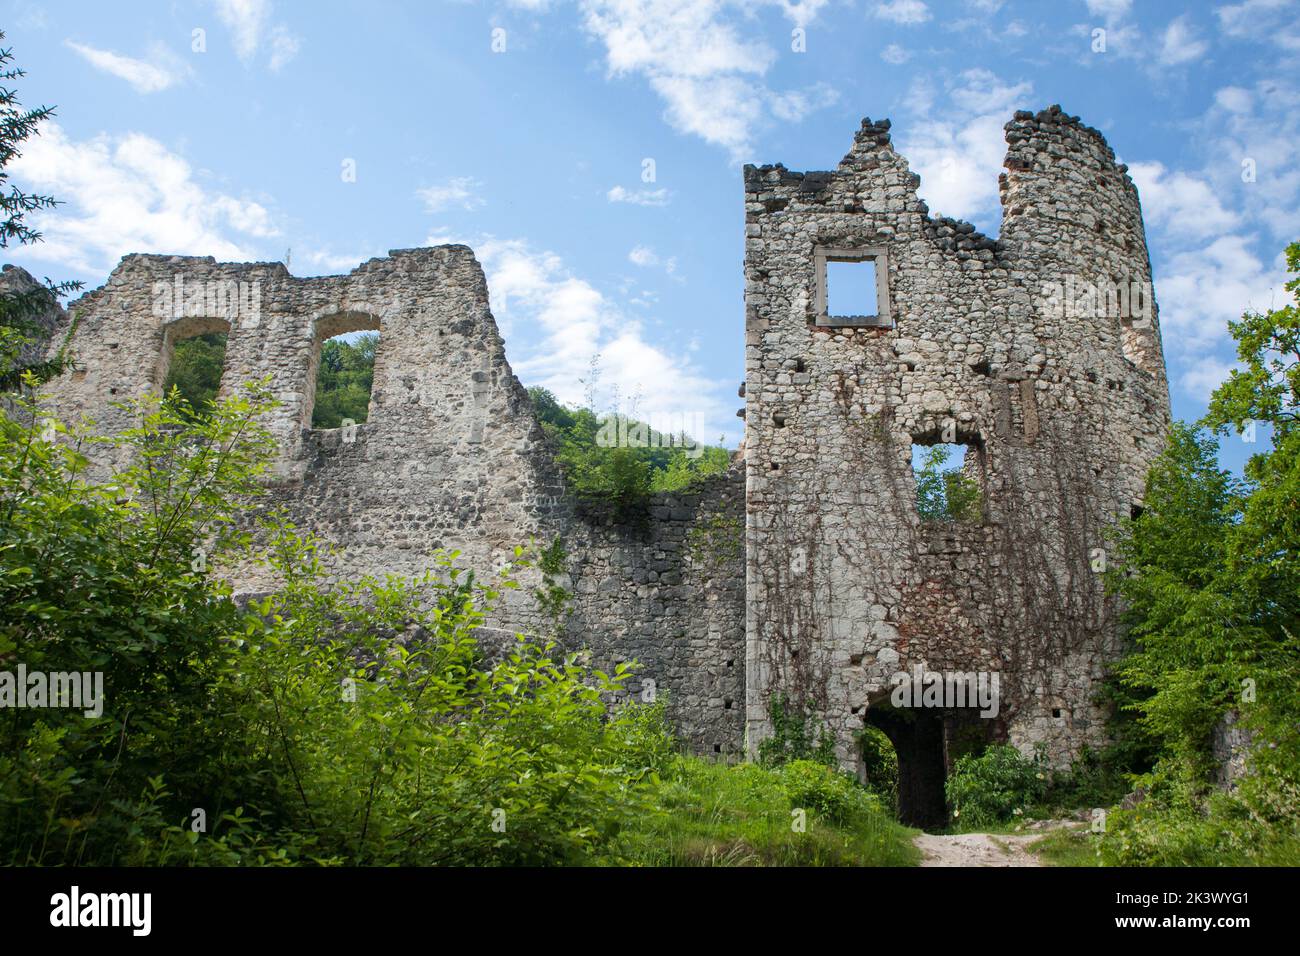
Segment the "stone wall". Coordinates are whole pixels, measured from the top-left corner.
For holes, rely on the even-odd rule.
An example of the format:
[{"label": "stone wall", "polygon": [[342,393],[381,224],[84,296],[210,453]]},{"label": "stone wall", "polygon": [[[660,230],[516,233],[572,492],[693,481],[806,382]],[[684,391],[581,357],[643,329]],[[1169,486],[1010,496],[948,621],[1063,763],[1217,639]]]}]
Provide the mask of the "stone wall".
[{"label": "stone wall", "polygon": [[[930,216],[884,122],[864,121],[847,156],[834,171],[795,173],[779,166],[745,167],[745,454],[732,469],[689,494],[658,496],[632,521],[578,503],[565,485],[526,392],[510,370],[478,262],[464,245],[393,251],[342,276],[296,279],[279,263],[226,264],[203,258],[132,255],[123,259],[104,285],[69,306],[79,319],[71,344],[78,365],[45,388],[48,409],[67,420],[91,413],[105,431],[128,424],[113,404],[157,390],[165,379],[176,340],[214,330],[229,331],[222,390],[264,378],[281,404],[267,421],[280,447],[269,484],[270,501],[340,550],[327,569],[336,580],[370,574],[423,572],[439,549],[461,551],[461,563],[485,573],[530,540],[564,542],[574,600],[566,641],[606,668],[633,657],[643,664],[633,694],[665,693],[683,737],[696,752],[734,755],[771,732],[767,710],[776,691],[808,706],[833,730],[845,765],[859,761],[853,738],[888,692],[893,674],[913,668],[1001,674],[1000,712],[991,735],[1028,749],[1040,743],[1058,764],[1105,733],[1092,691],[1119,646],[1114,610],[1095,571],[1106,526],[1139,505],[1146,468],[1161,446],[1170,413],[1137,191],[1100,134],[1054,108],[1009,122],[1001,236],[995,241],[962,222]],[[380,332],[369,420],[351,430],[310,428],[320,345],[334,334],[365,329]],[[983,489],[980,521],[923,523],[916,511],[911,445],[942,441],[967,444],[967,473]],[[818,275],[829,255],[876,254],[883,288],[876,319],[844,322],[823,315]],[[526,578],[489,622],[492,640],[540,625]],[[1115,311],[1079,299],[1096,282],[1144,290]],[[227,569],[244,593],[274,586],[257,567]]]},{"label": "stone wall", "polygon": [[[280,441],[265,503],[338,550],[325,564],[332,581],[389,573],[415,575],[431,568],[437,550],[460,551],[459,563],[484,575],[503,565],[517,545],[562,539],[570,561],[569,587],[575,594],[566,642],[575,650],[589,647],[598,668],[633,659],[641,663],[632,692],[664,694],[684,740],[701,752],[733,754],[740,750],[743,659],[743,470],[737,467],[691,494],[656,497],[645,512],[622,522],[578,505],[557,468],[526,391],[513,374],[489,307],[485,278],[471,251],[464,245],[394,251],[343,276],[296,279],[279,263],[229,264],[206,258],[134,255],[124,258],[105,285],[68,306],[80,319],[71,344],[77,366],[44,389],[47,410],[68,421],[90,414],[104,433],[128,426],[128,415],[113,405],[157,390],[165,380],[175,342],[214,330],[229,333],[221,391],[266,378],[280,405],[265,422]],[[368,421],[351,428],[312,429],[311,414],[322,341],[337,334],[367,329],[380,332]],[[542,623],[530,596],[537,574],[525,571],[518,591],[506,591],[482,638],[496,646]],[[275,586],[263,568],[251,562],[226,571],[241,593],[260,593]],[[51,334],[59,343],[70,325],[65,314]],[[121,462],[101,457],[95,467],[102,475]]]},{"label": "stone wall", "polygon": [[[1009,125],[1001,237],[984,237],[969,224],[931,216],[916,192],[919,180],[892,146],[888,122],[864,121],[850,151],[834,171],[795,173],[780,166],[746,167],[747,734],[750,751],[770,732],[769,701],[778,690],[809,707],[832,727],[845,765],[859,761],[852,738],[892,686],[893,674],[914,669],[1000,673],[1001,705],[996,735],[1028,750],[1041,743],[1056,764],[1104,736],[1103,715],[1091,701],[1098,679],[1119,648],[1114,610],[1095,571],[1104,527],[1139,504],[1147,466],[1161,446],[1170,415],[1156,315],[1149,295],[1121,316],[1090,309],[1078,293],[1099,280],[1130,282],[1149,293],[1150,269],[1136,190],[1100,134],[1054,108],[1035,115],[1019,112]],[[983,521],[922,522],[916,510],[911,446],[943,441],[968,445],[966,472],[984,488]],[[819,312],[819,250],[884,253],[889,317],[847,326]],[[1052,300],[1053,282],[1070,297],[1069,309]]]}]

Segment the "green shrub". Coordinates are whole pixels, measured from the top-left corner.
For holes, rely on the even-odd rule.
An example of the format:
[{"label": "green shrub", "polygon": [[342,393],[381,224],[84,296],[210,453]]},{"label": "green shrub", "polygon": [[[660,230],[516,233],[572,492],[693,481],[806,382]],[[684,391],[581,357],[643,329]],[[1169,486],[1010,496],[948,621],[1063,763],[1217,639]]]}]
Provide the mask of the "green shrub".
[{"label": "green shrub", "polygon": [[[325,586],[319,544],[272,515],[250,530],[240,525],[263,489],[259,477],[273,455],[270,436],[258,422],[271,403],[259,386],[194,416],[179,397],[141,403],[137,425],[113,440],[132,464],[103,483],[89,481],[75,440],[43,441],[38,410],[22,421],[0,411],[0,662],[43,671],[102,671],[104,678],[103,714],[89,717],[68,708],[13,708],[0,723],[0,862],[20,865],[323,864],[553,864],[615,859],[619,832],[643,815],[672,749],[661,706],[625,705],[608,715],[605,701],[624,692],[630,665],[604,675],[542,641],[522,637],[488,664],[475,635],[499,593],[444,556],[421,578],[364,578]],[[237,606],[215,568],[263,559],[278,589],[244,609]]]},{"label": "green shrub", "polygon": [[758,748],[759,763],[766,767],[777,767],[792,760],[812,760],[830,766],[837,765],[833,738],[825,727],[814,727],[817,721],[803,706],[792,704],[785,693],[777,693],[769,700],[769,714],[772,724],[772,734],[760,742]]},{"label": "green shrub", "polygon": [[805,809],[837,825],[846,825],[881,811],[882,807],[878,798],[862,787],[849,776],[818,762],[807,760],[797,760],[785,764],[779,771],[780,782],[793,808]]},{"label": "green shrub", "polygon": [[946,782],[945,791],[954,823],[962,829],[972,829],[1009,821],[1017,812],[1037,802],[1043,793],[1046,776],[1037,763],[1027,758],[1010,745],[990,746],[981,756],[965,755],[957,760]]},{"label": "green shrub", "polygon": [[[664,866],[912,866],[919,856],[908,829],[895,822],[865,790],[821,764],[797,762],[775,771],[749,762],[730,766],[685,756],[676,758],[655,794],[656,809],[642,814],[624,831],[619,851],[636,864]],[[792,810],[806,810],[805,828],[795,829]],[[814,804],[843,817],[842,824],[821,813]]]},{"label": "green shrub", "polygon": [[862,753],[866,786],[881,798],[885,806],[893,809],[897,807],[898,761],[897,752],[886,734],[877,727],[868,724],[858,733],[857,740]]}]

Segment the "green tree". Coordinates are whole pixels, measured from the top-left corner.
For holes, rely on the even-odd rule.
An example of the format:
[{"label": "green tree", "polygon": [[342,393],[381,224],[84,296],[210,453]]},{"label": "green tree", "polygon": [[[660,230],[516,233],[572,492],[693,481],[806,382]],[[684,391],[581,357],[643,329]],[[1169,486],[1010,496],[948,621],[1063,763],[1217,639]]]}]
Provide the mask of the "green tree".
[{"label": "green tree", "polygon": [[164,384],[164,392],[169,394],[174,387],[194,412],[204,412],[217,397],[223,369],[227,342],[227,333],[215,332],[189,338],[176,343],[167,379]]},{"label": "green tree", "polygon": [[617,432],[636,437],[636,442],[610,444],[601,437],[615,433],[611,415],[601,416],[589,408],[567,408],[547,389],[536,387],[528,389],[539,421],[552,442],[572,488],[580,497],[613,503],[619,516],[629,517],[641,508],[651,493],[687,490],[708,476],[723,473],[730,467],[730,453],[723,447],[698,444],[691,435],[668,436],[652,430],[647,424],[629,416],[622,417]]},{"label": "green tree", "polygon": [[[1129,705],[1158,748],[1156,768],[1140,780],[1150,796],[1133,811],[1116,815],[1113,831],[1102,844],[1103,857],[1113,862],[1210,862],[1296,859],[1300,852],[1296,807],[1300,794],[1300,636],[1300,531],[1295,506],[1300,497],[1300,433],[1296,421],[1300,332],[1295,304],[1265,313],[1249,312],[1230,326],[1242,365],[1215,392],[1202,424],[1210,433],[1182,424],[1173,427],[1167,448],[1150,470],[1143,513],[1122,523],[1115,540],[1119,560],[1113,563],[1108,582],[1125,599],[1127,627],[1135,648],[1117,668],[1121,682],[1133,693]],[[1211,747],[1214,730],[1231,711],[1253,735],[1249,774],[1234,795],[1214,791],[1217,761]],[[1271,430],[1273,442],[1251,457],[1240,480],[1218,466],[1218,436],[1251,428]],[[1285,287],[1300,301],[1300,243],[1286,250],[1292,278]]]},{"label": "green tree", "polygon": [[[0,249],[7,249],[12,244],[25,245],[40,242],[41,234],[27,223],[26,216],[30,212],[53,209],[59,202],[51,196],[29,193],[11,181],[8,167],[21,153],[22,144],[38,133],[40,124],[55,114],[51,107],[24,109],[10,83],[25,76],[25,71],[13,65],[11,48],[0,48]],[[63,351],[49,361],[42,356],[44,331],[34,320],[57,306],[58,298],[82,288],[80,282],[53,283],[47,278],[44,287],[8,291],[0,296],[0,364],[3,368],[0,390],[13,391],[29,373],[34,382],[45,381],[61,373],[69,362]],[[6,36],[0,30],[0,42]]]},{"label": "green tree", "polygon": [[317,378],[316,397],[311,425],[315,428],[338,428],[345,418],[359,424],[367,421],[373,382],[374,365],[378,334],[367,333],[350,342],[338,337],[327,340],[323,345]]},{"label": "green tree", "polygon": [[918,513],[923,520],[960,521],[978,522],[982,517],[982,494],[978,483],[964,474],[962,467],[944,468],[951,453],[949,447],[944,445],[930,446],[924,454],[920,468],[914,469]]}]

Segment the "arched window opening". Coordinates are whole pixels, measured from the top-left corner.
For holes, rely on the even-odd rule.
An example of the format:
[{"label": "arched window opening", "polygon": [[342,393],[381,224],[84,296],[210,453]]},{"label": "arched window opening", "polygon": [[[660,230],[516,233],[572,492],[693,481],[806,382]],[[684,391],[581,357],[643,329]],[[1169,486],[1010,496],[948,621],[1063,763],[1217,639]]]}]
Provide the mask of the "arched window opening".
[{"label": "arched window opening", "polygon": [[201,413],[207,410],[220,393],[224,371],[229,325],[226,319],[201,317],[184,319],[171,324],[165,331],[163,351],[155,384],[164,395],[170,395],[174,387],[195,412]]}]

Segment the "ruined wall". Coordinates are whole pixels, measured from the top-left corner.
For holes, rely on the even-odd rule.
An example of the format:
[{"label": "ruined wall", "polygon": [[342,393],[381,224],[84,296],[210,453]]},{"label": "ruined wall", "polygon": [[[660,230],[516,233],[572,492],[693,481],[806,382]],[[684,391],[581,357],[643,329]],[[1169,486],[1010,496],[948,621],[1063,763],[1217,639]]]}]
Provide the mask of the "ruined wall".
[{"label": "ruined wall", "polygon": [[[470,248],[453,246],[393,251],[343,276],[296,279],[279,263],[227,264],[203,257],[125,256],[105,285],[68,306],[80,318],[71,346],[77,365],[43,390],[47,411],[70,422],[90,414],[104,433],[127,427],[130,416],[112,405],[156,391],[166,379],[175,342],[210,331],[228,331],[221,392],[267,377],[279,405],[265,422],[280,443],[264,502],[338,549],[325,563],[333,581],[389,573],[413,575],[429,570],[439,549],[462,552],[457,562],[484,575],[507,561],[516,545],[562,539],[569,556],[573,611],[565,642],[574,650],[590,648],[598,668],[636,658],[642,665],[632,689],[639,696],[649,680],[666,698],[684,739],[700,752],[735,753],[740,750],[743,655],[743,470],[736,468],[689,495],[659,496],[637,520],[618,522],[578,507],[557,468],[526,392],[513,374],[489,307],[486,281]],[[312,429],[311,416],[322,342],[339,333],[368,329],[379,332],[368,421],[353,428]],[[519,591],[506,591],[482,638],[498,645],[542,624],[529,594],[537,575],[524,573]],[[257,593],[275,584],[253,561],[225,570],[241,593]],[[711,535],[720,542],[730,528],[731,547],[705,551]],[[122,462],[100,457],[95,466],[101,476]],[[53,335],[58,343],[70,324],[65,315]]]},{"label": "ruined wall", "polygon": [[[341,551],[328,570],[336,578],[425,571],[437,549],[460,550],[463,565],[493,569],[520,543],[564,540],[575,599],[566,642],[604,669],[633,657],[643,664],[633,694],[655,683],[692,750],[729,755],[769,734],[768,705],[777,690],[808,706],[834,730],[843,763],[857,762],[853,736],[889,689],[893,675],[921,663],[930,670],[999,673],[1002,695],[994,734],[1027,748],[1042,743],[1057,764],[1105,733],[1092,691],[1118,647],[1114,609],[1093,569],[1106,527],[1140,502],[1146,468],[1160,447],[1170,413],[1137,191],[1099,134],[1056,108],[1009,122],[1001,236],[995,241],[965,223],[932,217],[916,194],[917,178],[891,146],[888,123],[864,122],[848,155],[833,172],[793,173],[778,165],[745,169],[746,454],[742,462],[690,494],[656,496],[645,514],[628,522],[575,503],[496,332],[481,267],[463,245],[395,251],[344,276],[294,279],[280,263],[224,264],[205,258],[128,255],[103,286],[70,306],[80,320],[71,344],[78,365],[45,389],[51,412],[69,420],[91,413],[107,431],[129,424],[111,403],[147,394],[165,381],[174,342],[205,331],[229,330],[222,390],[265,376],[282,404],[268,423],[281,444],[269,484],[270,500]],[[354,431],[309,427],[323,339],[364,328],[380,331],[369,420]],[[983,488],[980,521],[922,522],[916,511],[911,445],[942,440],[968,444],[968,472]],[[824,317],[818,278],[828,252],[879,255],[882,319],[854,326]],[[539,624],[525,580],[490,622],[493,640]],[[257,592],[273,584],[253,565],[230,570],[240,591]],[[1142,290],[1107,309],[1106,289]]]},{"label": "ruined wall", "polygon": [[[1027,749],[1041,743],[1056,764],[1104,736],[1103,715],[1090,700],[1105,665],[1118,652],[1114,609],[1093,569],[1104,528],[1139,502],[1147,466],[1160,447],[1169,420],[1168,397],[1137,191],[1100,134],[1054,108],[1037,114],[1018,113],[1009,125],[1001,236],[995,241],[965,223],[932,217],[915,192],[919,181],[891,145],[888,122],[864,122],[849,153],[833,172],[792,173],[781,166],[745,167],[746,228],[747,736],[751,751],[771,730],[767,706],[778,690],[813,708],[835,731],[841,758],[849,766],[858,760],[852,737],[891,686],[891,676],[921,663],[929,670],[998,672],[1002,682],[997,734]],[[969,446],[967,469],[985,489],[983,521],[922,523],[916,509],[910,446],[953,439]],[[820,311],[818,250],[882,252],[890,321],[857,327],[834,325]],[[1134,283],[1148,295],[1117,309],[1092,308],[1083,293],[1102,282]]]},{"label": "ruined wall", "polygon": [[582,509],[570,536],[576,594],[572,632],[587,641],[595,657],[609,665],[632,658],[643,666],[629,688],[640,697],[653,679],[656,694],[664,694],[682,740],[696,753],[734,757],[742,753],[744,685],[744,471],[742,462],[725,474],[708,479],[697,492],[656,494],[644,518],[619,523],[598,511]]}]

